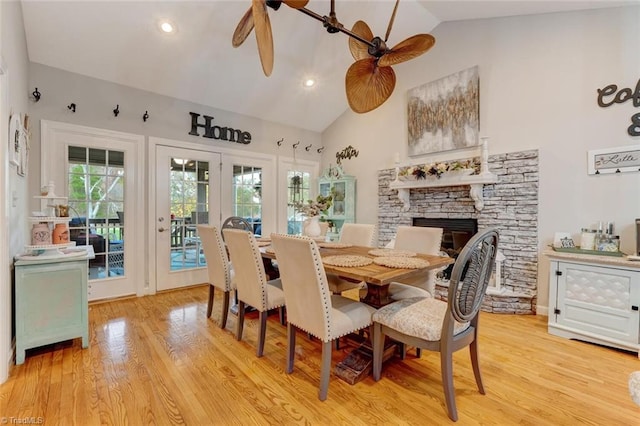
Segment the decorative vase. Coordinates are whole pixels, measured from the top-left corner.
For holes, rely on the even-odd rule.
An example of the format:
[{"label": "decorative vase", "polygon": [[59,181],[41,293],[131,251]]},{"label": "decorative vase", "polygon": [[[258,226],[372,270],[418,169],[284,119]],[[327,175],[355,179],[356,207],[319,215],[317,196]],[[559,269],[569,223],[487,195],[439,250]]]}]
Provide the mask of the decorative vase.
[{"label": "decorative vase", "polygon": [[303,234],[312,238],[316,238],[321,236],[322,232],[319,221],[320,216],[313,216],[308,218],[305,221],[303,229]]},{"label": "decorative vase", "polygon": [[31,235],[31,241],[32,245],[48,245],[52,243],[51,234],[48,223],[37,223],[33,225]]},{"label": "decorative vase", "polygon": [[55,225],[52,236],[52,240],[53,244],[66,244],[70,242],[69,235],[68,225],[63,223],[59,223]]}]

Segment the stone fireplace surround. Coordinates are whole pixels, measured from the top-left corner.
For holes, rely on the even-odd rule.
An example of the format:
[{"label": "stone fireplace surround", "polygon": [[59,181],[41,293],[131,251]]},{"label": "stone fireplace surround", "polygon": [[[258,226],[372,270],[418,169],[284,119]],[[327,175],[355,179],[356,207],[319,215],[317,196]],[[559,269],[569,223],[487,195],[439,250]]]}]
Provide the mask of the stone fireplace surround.
[{"label": "stone fireplace surround", "polygon": [[[496,227],[500,235],[499,249],[504,255],[501,289],[495,290],[490,288],[484,301],[482,309],[490,312],[520,314],[535,314],[537,301],[538,235],[538,149],[489,156],[489,170],[500,178],[497,183],[483,185],[484,207],[481,211],[476,210],[467,185],[411,189],[410,194],[411,207],[409,211],[402,212],[402,202],[398,199],[396,190],[389,188],[389,183],[395,179],[395,169],[379,170],[378,211],[379,245],[384,247],[394,236],[398,225],[413,225],[413,218],[461,218],[476,219],[479,230],[489,227]],[[446,299],[448,290],[447,282],[436,282],[436,298]]]}]

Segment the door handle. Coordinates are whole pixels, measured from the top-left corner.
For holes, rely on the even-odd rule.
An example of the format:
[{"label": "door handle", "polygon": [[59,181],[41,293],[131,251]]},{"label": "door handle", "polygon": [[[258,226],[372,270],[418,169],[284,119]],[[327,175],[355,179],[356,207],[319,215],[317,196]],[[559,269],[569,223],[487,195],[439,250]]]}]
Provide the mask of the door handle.
[{"label": "door handle", "polygon": [[163,228],[165,227],[160,227],[158,230],[158,232],[164,232],[168,229]]}]

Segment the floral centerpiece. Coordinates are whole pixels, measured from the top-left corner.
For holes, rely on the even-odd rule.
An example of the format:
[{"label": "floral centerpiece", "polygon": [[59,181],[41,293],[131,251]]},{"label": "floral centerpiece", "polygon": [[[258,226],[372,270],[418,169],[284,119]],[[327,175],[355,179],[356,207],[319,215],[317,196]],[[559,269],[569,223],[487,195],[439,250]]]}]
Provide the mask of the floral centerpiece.
[{"label": "floral centerpiece", "polygon": [[401,180],[412,180],[432,178],[439,178],[443,175],[447,174],[452,175],[470,175],[468,174],[478,173],[480,164],[474,159],[467,160],[458,160],[446,162],[440,162],[401,167],[398,172],[398,178]]},{"label": "floral centerpiece", "polygon": [[298,212],[309,218],[311,217],[318,216],[321,214],[326,214],[328,209],[331,207],[333,198],[332,193],[326,196],[318,195],[315,200],[308,200],[305,202],[300,201],[293,203],[294,209]]}]

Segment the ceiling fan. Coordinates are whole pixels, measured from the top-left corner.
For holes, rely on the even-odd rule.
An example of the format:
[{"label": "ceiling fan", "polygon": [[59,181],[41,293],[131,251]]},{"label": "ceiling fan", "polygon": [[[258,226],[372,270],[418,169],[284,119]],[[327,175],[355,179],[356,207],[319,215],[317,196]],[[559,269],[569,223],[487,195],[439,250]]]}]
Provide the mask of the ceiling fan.
[{"label": "ceiling fan", "polygon": [[255,26],[259,53],[264,73],[269,77],[273,68],[273,42],[270,23],[267,12],[267,6],[277,11],[283,2],[289,6],[317,20],[321,21],[329,33],[341,32],[349,36],[349,49],[355,61],[347,70],[345,81],[347,99],[352,110],[358,113],[366,113],[378,107],[388,99],[394,90],[396,81],[395,73],[390,66],[410,60],[427,52],[435,43],[435,38],[429,34],[418,34],[408,38],[389,49],[386,43],[390,34],[400,0],[396,1],[387,29],[384,40],[379,37],[374,37],[372,31],[364,21],[357,21],[350,32],[337,19],[335,11],[335,0],[331,0],[331,8],[329,16],[322,16],[306,8],[309,0],[252,0],[252,6],[241,19],[233,35],[232,44],[235,48],[240,46]]}]

